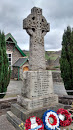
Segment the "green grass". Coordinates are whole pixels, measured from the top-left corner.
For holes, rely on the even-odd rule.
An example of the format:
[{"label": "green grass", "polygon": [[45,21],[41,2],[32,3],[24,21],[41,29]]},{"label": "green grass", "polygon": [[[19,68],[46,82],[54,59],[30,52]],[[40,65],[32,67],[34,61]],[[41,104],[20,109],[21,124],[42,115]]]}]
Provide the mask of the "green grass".
[{"label": "green grass", "polygon": [[48,53],[45,53],[45,59],[48,60],[49,58],[50,57],[46,54]]},{"label": "green grass", "polygon": [[51,59],[49,60],[54,60],[55,61],[58,57],[58,55],[56,53],[55,55],[53,51],[51,52],[47,51],[49,52],[45,52],[45,59],[47,60]]},{"label": "green grass", "polygon": [[49,60],[54,60],[54,61],[59,57],[57,55],[54,55],[49,57],[51,59]]},{"label": "green grass", "polygon": [[47,70],[50,71],[58,71],[56,70]]}]

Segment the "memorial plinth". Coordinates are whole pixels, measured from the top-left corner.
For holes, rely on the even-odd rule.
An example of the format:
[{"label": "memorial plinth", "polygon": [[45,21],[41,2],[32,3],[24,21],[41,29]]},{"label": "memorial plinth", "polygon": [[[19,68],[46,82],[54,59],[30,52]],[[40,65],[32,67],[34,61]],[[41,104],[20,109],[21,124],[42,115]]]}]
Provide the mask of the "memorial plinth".
[{"label": "memorial plinth", "polygon": [[58,103],[58,96],[54,94],[53,90],[53,86],[52,77],[51,71],[45,70],[43,71],[32,71],[24,72],[23,78],[24,76],[23,82],[24,84],[21,92],[21,96],[18,96],[17,101],[20,105],[22,105],[25,109],[33,111],[33,109],[37,109],[41,107],[43,108],[44,107],[49,105],[49,106],[54,104],[57,103]]},{"label": "memorial plinth", "polygon": [[45,18],[42,14],[42,9],[34,7],[33,9],[32,7],[31,13],[27,18],[23,20],[23,28],[26,29],[27,32],[30,36],[30,46],[29,67],[29,71],[24,72],[23,75],[23,86],[21,92],[21,96],[20,94],[17,98],[17,104],[13,104],[11,108],[11,112],[9,112],[7,113],[7,117],[11,122],[12,116],[14,117],[13,120],[17,117],[21,119],[21,121],[25,121],[29,116],[36,116],[40,118],[42,118],[43,113],[48,109],[51,109],[57,111],[57,109],[60,107],[64,107],[60,104],[58,104],[58,97],[55,93],[54,95],[53,87],[53,83],[51,71],[46,70],[45,56],[44,43],[44,37],[46,34],[46,33],[50,31],[50,26],[47,22]]}]

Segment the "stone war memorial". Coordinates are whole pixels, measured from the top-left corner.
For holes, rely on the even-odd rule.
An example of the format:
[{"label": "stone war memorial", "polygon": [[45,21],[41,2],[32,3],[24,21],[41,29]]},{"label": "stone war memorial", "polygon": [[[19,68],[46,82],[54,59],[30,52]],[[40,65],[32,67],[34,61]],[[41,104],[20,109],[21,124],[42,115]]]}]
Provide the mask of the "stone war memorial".
[{"label": "stone war memorial", "polygon": [[63,108],[63,105],[59,104],[58,101],[58,97],[55,93],[54,95],[53,86],[52,74],[51,71],[46,70],[45,56],[44,43],[44,37],[46,34],[46,33],[50,31],[50,25],[46,20],[44,16],[42,14],[42,9],[35,7],[34,6],[31,10],[31,14],[26,18],[23,21],[23,27],[30,36],[30,48],[29,67],[29,71],[24,72],[23,75],[23,86],[21,92],[21,96],[20,94],[17,98],[17,102],[16,104],[12,104],[11,109],[11,111],[8,111],[7,114],[7,119],[19,130],[19,129],[18,125],[22,122],[25,122],[26,119],[30,117],[28,116],[36,116],[42,119],[43,113],[47,110],[49,109],[57,111],[59,108]]}]

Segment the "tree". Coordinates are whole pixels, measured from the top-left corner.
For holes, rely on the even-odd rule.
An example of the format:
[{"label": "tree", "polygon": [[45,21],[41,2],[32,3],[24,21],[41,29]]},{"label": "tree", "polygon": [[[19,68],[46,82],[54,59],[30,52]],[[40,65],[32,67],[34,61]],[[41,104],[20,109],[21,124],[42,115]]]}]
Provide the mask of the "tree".
[{"label": "tree", "polygon": [[[6,47],[5,36],[3,32],[1,33],[0,31],[0,93],[6,92],[7,91],[7,87],[10,81],[11,68],[10,70],[8,60],[6,52]],[[0,94],[0,98],[3,98],[5,95],[6,94]]]},{"label": "tree", "polygon": [[[73,90],[73,29],[71,29],[70,25],[69,27],[68,25],[67,30],[65,30],[63,35],[62,42],[62,49],[61,53],[60,64],[61,76],[63,79],[66,90]],[[69,94],[73,94],[73,93],[69,93]]]}]

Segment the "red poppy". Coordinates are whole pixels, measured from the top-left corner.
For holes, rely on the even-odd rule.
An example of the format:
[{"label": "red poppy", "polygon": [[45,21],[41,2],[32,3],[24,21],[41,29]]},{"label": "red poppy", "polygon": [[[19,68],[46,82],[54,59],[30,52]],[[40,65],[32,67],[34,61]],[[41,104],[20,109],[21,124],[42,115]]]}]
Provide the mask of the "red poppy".
[{"label": "red poppy", "polygon": [[60,114],[65,115],[65,120],[63,122],[60,118],[60,125],[64,127],[65,126],[69,126],[71,124],[72,120],[70,116],[72,115],[66,110],[62,108],[60,108],[59,110],[58,108],[57,114]]},{"label": "red poppy", "polygon": [[[28,118],[25,123],[25,130],[31,129],[31,123],[30,119],[31,117],[35,117],[36,116],[32,116]],[[36,123],[37,121],[38,125],[42,125],[42,127],[37,130],[44,130],[44,125],[41,119],[37,117],[36,118]]]}]

